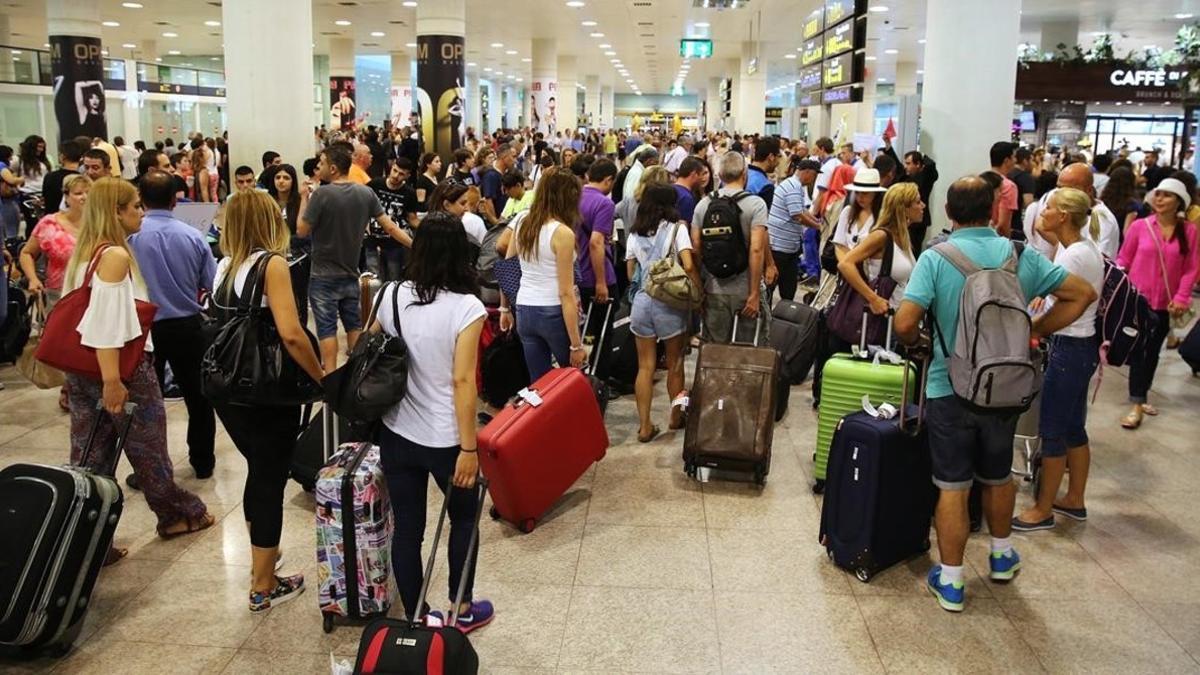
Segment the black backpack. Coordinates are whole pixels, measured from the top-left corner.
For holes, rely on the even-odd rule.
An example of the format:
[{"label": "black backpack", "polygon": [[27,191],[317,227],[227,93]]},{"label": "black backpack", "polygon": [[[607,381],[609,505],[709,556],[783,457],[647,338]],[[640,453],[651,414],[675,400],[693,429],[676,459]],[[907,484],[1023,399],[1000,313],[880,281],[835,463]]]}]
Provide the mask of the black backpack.
[{"label": "black backpack", "polygon": [[[622,201],[624,196],[623,192],[624,184],[631,167],[628,166],[621,169],[616,177],[611,195],[614,202],[618,204]],[[626,224],[627,231],[632,228],[632,224]]]},{"label": "black backpack", "polygon": [[701,227],[701,248],[703,265],[712,276],[724,279],[740,274],[748,268],[749,260],[749,248],[740,222],[741,210],[738,204],[742,199],[751,196],[749,192],[741,191],[733,195],[727,196],[712,193]]}]

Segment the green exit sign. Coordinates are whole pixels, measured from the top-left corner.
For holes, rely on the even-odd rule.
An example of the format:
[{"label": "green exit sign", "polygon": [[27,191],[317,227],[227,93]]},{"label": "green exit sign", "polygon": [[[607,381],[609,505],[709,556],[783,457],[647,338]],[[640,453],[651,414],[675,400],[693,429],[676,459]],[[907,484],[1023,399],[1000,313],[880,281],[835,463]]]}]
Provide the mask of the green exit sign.
[{"label": "green exit sign", "polygon": [[687,58],[711,58],[713,53],[713,47],[712,40],[692,39],[682,39],[680,42],[680,56]]}]

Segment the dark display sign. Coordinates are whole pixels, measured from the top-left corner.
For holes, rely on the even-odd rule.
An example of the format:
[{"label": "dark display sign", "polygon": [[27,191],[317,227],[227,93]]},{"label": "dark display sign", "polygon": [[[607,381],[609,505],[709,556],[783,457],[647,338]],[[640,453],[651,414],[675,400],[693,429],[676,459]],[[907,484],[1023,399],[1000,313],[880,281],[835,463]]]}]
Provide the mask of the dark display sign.
[{"label": "dark display sign", "polygon": [[832,89],[827,89],[822,92],[822,103],[826,104],[847,103],[861,102],[863,98],[863,87],[854,86]]},{"label": "dark display sign", "polygon": [[818,91],[806,93],[797,98],[797,105],[800,107],[806,107],[820,104],[820,92]]},{"label": "dark display sign", "polygon": [[864,14],[867,10],[867,0],[826,0],[824,7],[824,20],[825,26],[832,26],[852,16],[858,16]]},{"label": "dark display sign", "polygon": [[827,30],[824,37],[824,50],[826,58],[830,58],[846,52],[865,48],[866,34],[866,24],[865,20],[852,19],[844,22]]},{"label": "dark display sign", "polygon": [[1027,63],[1017,70],[1015,97],[1019,99],[1048,99],[1053,101],[1072,100],[1159,102],[1181,100],[1179,81],[1187,76],[1187,69],[1177,68],[1157,70],[1141,68],[1133,64],[1110,64],[1062,65],[1054,63]]},{"label": "dark display sign", "polygon": [[332,76],[330,80],[331,120],[331,129],[335,130],[342,129],[352,130],[356,122],[356,83],[354,77]]},{"label": "dark display sign", "polygon": [[801,52],[801,65],[808,66],[820,63],[824,56],[824,49],[823,40],[820,36],[819,37],[806,41]]},{"label": "dark display sign", "polygon": [[824,9],[819,7],[810,14],[804,21],[802,28],[802,38],[806,40],[817,37],[823,32],[825,24],[824,21]]},{"label": "dark display sign", "polygon": [[766,107],[765,110],[765,118],[770,119],[781,119],[783,115],[783,109],[780,107]]},{"label": "dark display sign", "polygon": [[52,85],[54,94],[54,108],[60,139],[68,139],[83,135],[90,137],[108,137],[107,131],[103,60],[100,38],[76,36],[50,35]]},{"label": "dark display sign", "polygon": [[820,64],[801,69],[799,75],[799,88],[801,92],[817,91],[822,88],[823,71],[822,66]]},{"label": "dark display sign", "polygon": [[865,60],[863,54],[846,53],[839,56],[826,60],[823,65],[823,75],[822,82],[825,89],[853,84],[862,83],[865,67]]},{"label": "dark display sign", "polygon": [[465,137],[465,116],[466,102],[462,86],[465,79],[464,60],[464,40],[463,36],[439,35],[418,35],[417,95],[420,109],[420,124],[427,149],[440,155],[444,163],[448,164],[454,151],[462,147]]}]

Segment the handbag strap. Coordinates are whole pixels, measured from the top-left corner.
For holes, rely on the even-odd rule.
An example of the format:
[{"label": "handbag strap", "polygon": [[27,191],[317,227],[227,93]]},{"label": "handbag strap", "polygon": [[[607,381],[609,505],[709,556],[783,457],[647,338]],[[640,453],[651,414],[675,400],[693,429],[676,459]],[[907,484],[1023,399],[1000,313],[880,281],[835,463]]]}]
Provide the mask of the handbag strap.
[{"label": "handbag strap", "polygon": [[[253,271],[253,282],[249,293],[243,292],[239,297],[238,302],[237,313],[242,316],[257,315],[260,310],[261,303],[265,289],[265,278],[267,265],[276,254],[264,252],[256,262]],[[231,283],[236,286],[236,272]],[[243,291],[247,290],[243,286]]]},{"label": "handbag strap", "polygon": [[89,288],[96,269],[97,268],[101,257],[105,251],[112,247],[112,245],[104,242],[95,252],[87,268],[85,268],[85,273],[79,288]]},{"label": "handbag strap", "polygon": [[[1152,241],[1154,242],[1160,265],[1160,270],[1163,276],[1164,284],[1164,289],[1167,293],[1169,299],[1173,298],[1174,294],[1171,290],[1166,266],[1164,253],[1162,244],[1159,240],[1159,233],[1155,232],[1157,224],[1157,218],[1153,217],[1153,226],[1151,223],[1151,217],[1145,220],[1148,232]],[[1177,222],[1176,227],[1180,226]]]},{"label": "handbag strap", "polygon": [[[392,290],[393,323],[398,337],[403,339],[403,335],[400,320],[400,316],[398,304],[398,294],[401,283],[397,281],[389,284]],[[382,296],[383,290],[380,291]]]}]

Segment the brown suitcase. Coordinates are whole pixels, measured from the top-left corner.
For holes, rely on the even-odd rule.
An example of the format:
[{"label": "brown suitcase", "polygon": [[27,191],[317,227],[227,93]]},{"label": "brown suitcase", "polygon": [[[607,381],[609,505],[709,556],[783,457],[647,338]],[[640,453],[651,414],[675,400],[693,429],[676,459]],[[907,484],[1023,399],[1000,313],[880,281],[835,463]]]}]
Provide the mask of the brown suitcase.
[{"label": "brown suitcase", "polygon": [[[365,322],[371,315],[371,311],[373,304],[375,298],[382,286],[382,282],[375,274],[368,272],[364,272],[359,276],[360,294],[360,319]],[[371,327],[363,325],[365,331]]]},{"label": "brown suitcase", "polygon": [[[780,376],[781,358],[778,351],[769,346],[757,346],[759,329],[756,324],[755,345],[705,343],[700,346],[689,402],[683,454],[686,474],[695,478],[700,467],[753,473],[756,484],[764,485],[770,466],[778,380]],[[737,335],[736,318],[732,334]]]}]

